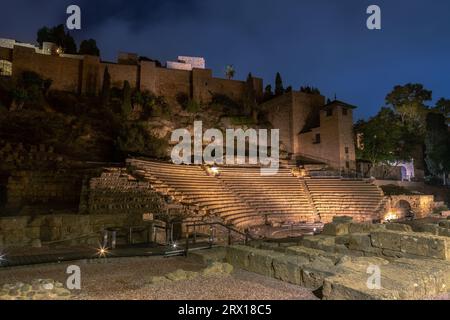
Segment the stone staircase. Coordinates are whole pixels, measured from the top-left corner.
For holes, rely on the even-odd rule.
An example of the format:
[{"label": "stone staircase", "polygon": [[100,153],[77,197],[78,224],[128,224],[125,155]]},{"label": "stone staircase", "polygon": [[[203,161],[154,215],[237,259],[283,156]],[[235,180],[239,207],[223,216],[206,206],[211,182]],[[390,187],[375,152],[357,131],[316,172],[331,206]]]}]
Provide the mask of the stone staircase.
[{"label": "stone staircase", "polygon": [[214,177],[209,175],[199,166],[174,165],[167,163],[151,161],[144,161],[133,159],[128,161],[128,165],[133,168],[133,172],[142,178],[150,182],[152,188],[164,195],[172,197],[176,201],[188,206],[196,206],[198,211],[204,211],[204,215],[213,215],[221,218],[226,223],[231,224],[240,229],[243,229],[250,226],[264,224],[264,217],[226,188]]},{"label": "stone staircase", "polygon": [[221,167],[218,179],[222,181],[227,188],[231,190],[240,198],[257,211],[261,215],[266,216],[268,221],[274,223],[286,223],[315,222],[314,213],[314,209],[308,199],[307,194],[300,180],[293,176],[290,169],[286,168],[280,168],[277,175],[267,176],[262,176],[260,172],[260,168],[248,167]]},{"label": "stone staircase", "polygon": [[383,208],[383,202],[384,196],[381,190],[376,186],[369,182],[362,180],[328,179],[305,179],[306,184],[322,222],[330,222],[335,215],[345,215],[352,216],[355,221],[368,222],[379,219],[381,211]]},{"label": "stone staircase", "polygon": [[260,168],[255,166],[225,166],[218,169],[219,175],[210,174],[201,166],[176,165],[162,162],[131,159],[127,164],[132,168],[133,174],[149,182],[152,189],[182,204],[196,209],[200,216],[215,216],[241,230],[249,227],[262,225],[268,222],[275,224],[330,222],[334,216],[351,215],[355,221],[370,221],[378,219],[383,206],[383,195],[381,190],[369,182],[361,180],[327,179],[306,179],[295,177],[290,168],[281,167],[277,175],[267,176],[261,175]]}]

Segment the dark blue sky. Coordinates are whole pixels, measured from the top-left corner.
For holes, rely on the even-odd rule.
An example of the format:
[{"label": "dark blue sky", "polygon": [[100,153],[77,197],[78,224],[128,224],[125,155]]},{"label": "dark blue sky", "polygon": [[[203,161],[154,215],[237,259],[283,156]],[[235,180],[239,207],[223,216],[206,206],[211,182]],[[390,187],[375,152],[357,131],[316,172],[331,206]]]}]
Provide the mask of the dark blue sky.
[{"label": "dark blue sky", "polygon": [[[303,85],[317,86],[324,95],[332,98],[336,94],[339,99],[358,106],[356,118],[374,115],[384,103],[384,98],[394,85],[410,82],[420,82],[433,91],[435,100],[441,97],[450,98],[450,0],[334,0],[303,1],[299,0],[141,0],[136,1],[50,0],[35,1],[19,0],[1,1],[0,37],[6,37],[28,42],[35,42],[37,29],[44,25],[51,26],[65,22],[67,4],[79,4],[82,10],[82,31],[72,32],[76,39],[95,38],[101,50],[103,59],[115,61],[118,51],[130,51],[163,61],[175,59],[177,55],[197,55],[206,57],[208,67],[213,69],[216,76],[222,76],[226,65],[233,64],[237,71],[237,79],[244,79],[249,72],[264,79],[265,84],[273,82],[277,70],[281,73],[286,86],[290,84],[296,89]],[[366,8],[373,3],[382,8],[382,31],[371,31],[366,28]]]}]

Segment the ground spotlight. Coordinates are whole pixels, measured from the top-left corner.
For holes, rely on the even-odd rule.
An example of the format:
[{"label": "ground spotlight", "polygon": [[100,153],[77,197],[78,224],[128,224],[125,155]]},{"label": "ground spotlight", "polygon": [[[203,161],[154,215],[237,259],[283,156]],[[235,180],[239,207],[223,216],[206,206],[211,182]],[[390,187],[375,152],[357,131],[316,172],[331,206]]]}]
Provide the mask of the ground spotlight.
[{"label": "ground spotlight", "polygon": [[109,251],[107,247],[101,246],[97,249],[97,255],[99,258],[103,258],[107,257],[107,256],[109,253]]}]

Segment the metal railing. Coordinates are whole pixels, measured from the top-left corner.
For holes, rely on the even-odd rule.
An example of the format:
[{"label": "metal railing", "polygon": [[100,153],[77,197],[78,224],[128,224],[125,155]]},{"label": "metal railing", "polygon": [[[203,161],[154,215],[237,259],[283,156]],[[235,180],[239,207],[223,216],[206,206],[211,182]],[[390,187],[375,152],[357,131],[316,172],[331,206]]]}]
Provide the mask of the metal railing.
[{"label": "metal railing", "polygon": [[219,222],[211,222],[209,223],[205,222],[200,223],[195,223],[186,225],[186,234],[185,255],[187,256],[189,251],[191,230],[192,227],[192,242],[194,245],[197,243],[197,239],[198,235],[197,228],[206,226],[210,226],[209,243],[209,247],[212,247],[216,238],[216,231],[215,227],[217,226],[225,228],[227,233],[227,243],[230,247],[233,243],[233,236],[232,238],[233,233],[238,235],[242,237],[244,241],[244,245],[248,243],[249,240],[255,240],[248,232],[243,232],[236,229],[229,225]]}]

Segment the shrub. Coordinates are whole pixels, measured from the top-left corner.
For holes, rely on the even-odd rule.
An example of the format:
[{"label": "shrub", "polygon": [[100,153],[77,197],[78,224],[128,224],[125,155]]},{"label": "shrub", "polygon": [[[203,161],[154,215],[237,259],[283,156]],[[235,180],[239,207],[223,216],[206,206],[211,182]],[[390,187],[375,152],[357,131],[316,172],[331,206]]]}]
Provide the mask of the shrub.
[{"label": "shrub", "polygon": [[239,103],[228,96],[223,94],[213,94],[211,104],[209,105],[214,106],[212,105],[222,108],[222,112],[227,115],[236,116],[242,115],[246,112],[244,112],[244,108],[241,103]]},{"label": "shrub", "polygon": [[230,119],[232,125],[240,126],[245,125],[249,126],[255,124],[254,120],[250,117],[246,116],[231,116]]},{"label": "shrub", "polygon": [[186,110],[190,113],[194,113],[194,114],[199,112],[200,110],[200,104],[198,103],[194,100],[189,100],[189,101],[187,105]]},{"label": "shrub", "polygon": [[183,109],[187,109],[189,101],[190,100],[188,95],[185,93],[181,92],[176,95],[176,99],[178,103]]},{"label": "shrub", "polygon": [[122,128],[117,139],[117,148],[122,157],[126,157],[129,155],[162,158],[167,156],[166,152],[168,145],[167,141],[153,136],[139,123],[126,123]]}]

